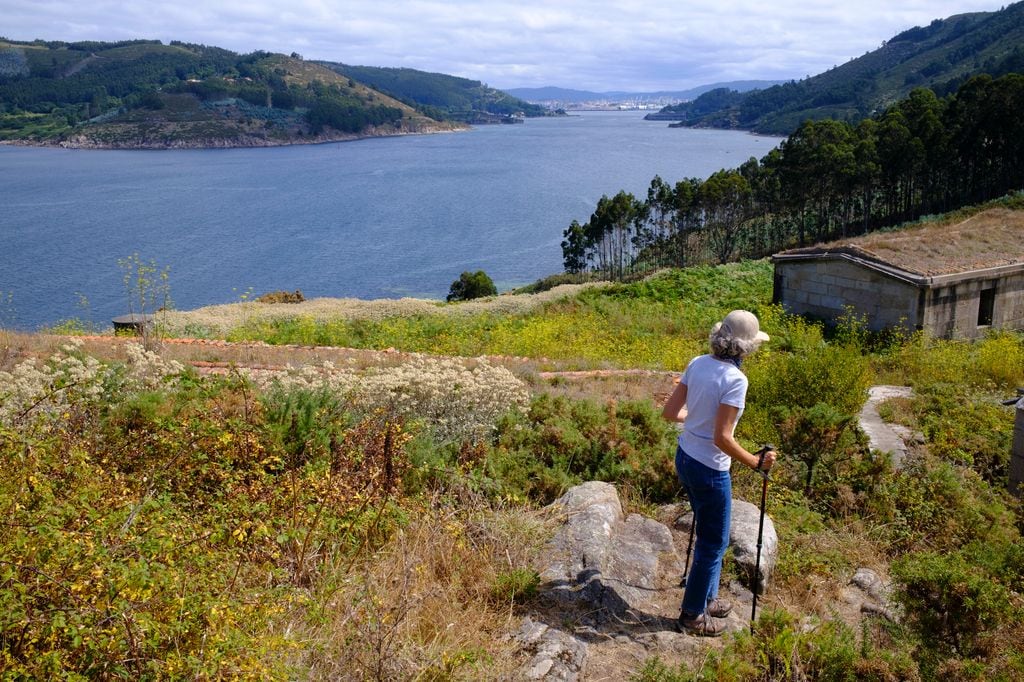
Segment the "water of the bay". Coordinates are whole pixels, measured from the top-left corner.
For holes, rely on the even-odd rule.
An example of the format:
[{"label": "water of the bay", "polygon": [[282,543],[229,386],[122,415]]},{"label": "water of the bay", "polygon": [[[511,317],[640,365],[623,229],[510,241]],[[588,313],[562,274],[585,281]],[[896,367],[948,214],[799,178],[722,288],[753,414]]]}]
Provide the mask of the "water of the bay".
[{"label": "water of the bay", "polygon": [[119,261],[133,254],[169,269],[170,296],[180,310],[239,300],[243,293],[301,289],[307,298],[321,296],[370,298],[412,296],[442,298],[462,271],[484,269],[503,290],[561,271],[561,233],[574,218],[585,223],[601,195],[625,189],[643,197],[655,174],[670,182],[735,167],[752,156],[761,158],[780,140],[731,131],[671,129],[663,122],[644,122],[641,112],[591,112],[564,118],[532,119],[521,125],[485,126],[450,134],[381,138],[325,145],[230,150],[100,151],[0,146],[0,327],[34,329],[73,317],[103,325],[129,309]]}]

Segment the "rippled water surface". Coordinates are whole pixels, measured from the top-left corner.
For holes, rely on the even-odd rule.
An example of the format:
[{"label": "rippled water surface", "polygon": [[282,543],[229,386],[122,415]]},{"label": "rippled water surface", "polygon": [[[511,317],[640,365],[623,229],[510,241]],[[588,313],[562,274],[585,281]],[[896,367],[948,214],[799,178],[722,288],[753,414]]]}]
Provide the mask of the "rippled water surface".
[{"label": "rippled water surface", "polygon": [[0,325],[29,329],[74,317],[105,323],[128,309],[118,260],[135,253],[170,269],[170,293],[178,309],[237,300],[242,293],[301,289],[306,296],[404,297],[419,296],[442,298],[462,270],[484,269],[503,290],[561,270],[561,233],[573,218],[585,222],[601,195],[625,189],[642,196],[656,173],[672,183],[686,176],[703,176],[767,153],[779,140],[730,131],[671,129],[663,122],[646,122],[638,112],[598,112],[563,118],[529,120],[523,125],[486,126],[459,133],[374,139],[327,145],[232,150],[92,151],[0,146]]}]

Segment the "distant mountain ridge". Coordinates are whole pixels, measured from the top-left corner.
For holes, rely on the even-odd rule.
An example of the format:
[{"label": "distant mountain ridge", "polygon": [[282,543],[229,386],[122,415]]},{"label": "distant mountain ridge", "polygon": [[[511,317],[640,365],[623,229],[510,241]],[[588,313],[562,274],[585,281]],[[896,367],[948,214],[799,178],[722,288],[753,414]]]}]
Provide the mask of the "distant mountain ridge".
[{"label": "distant mountain ridge", "polygon": [[941,96],[950,93],[972,76],[984,73],[997,77],[1007,73],[1024,71],[1024,2],[1018,2],[998,11],[961,14],[933,21],[926,27],[914,27],[897,34],[878,49],[810,78],[737,95],[730,89],[709,91],[691,102],[667,107],[660,114],[674,114],[676,119],[693,126],[747,129],[762,133],[789,134],[805,119],[859,120],[884,109],[904,98],[916,87],[928,87]]},{"label": "distant mountain ridge", "polygon": [[306,61],[297,53],[287,55],[256,51],[246,55],[215,47],[172,41],[166,46],[160,40],[90,41],[15,41],[0,37],[0,139],[75,147],[120,148],[219,147],[266,146],[350,139],[360,137],[452,130],[464,123],[517,122],[520,116],[545,116],[545,110],[473,80],[412,70],[346,66],[337,63]]},{"label": "distant mountain ridge", "polygon": [[408,68],[354,66],[341,63],[321,61],[323,65],[347,77],[353,78],[412,106],[433,118],[466,122],[477,122],[481,113],[498,116],[512,116],[521,115],[529,117],[543,116],[546,112],[543,108],[503,91],[492,88],[478,81],[440,73],[426,72]]},{"label": "distant mountain ridge", "polygon": [[703,85],[685,90],[642,92],[619,91],[597,92],[549,86],[533,88],[510,88],[503,91],[508,94],[530,102],[544,102],[555,101],[577,103],[605,100],[644,99],[670,99],[689,100],[713,89],[725,87],[741,92],[769,87],[785,82],[776,80],[745,80]]},{"label": "distant mountain ridge", "polygon": [[168,46],[154,39],[113,42],[15,41],[0,38],[0,139],[75,147],[120,148],[223,147],[270,146],[453,129],[452,123],[431,118],[406,103],[293,53],[289,56],[258,51],[244,55],[220,48],[172,41]]}]

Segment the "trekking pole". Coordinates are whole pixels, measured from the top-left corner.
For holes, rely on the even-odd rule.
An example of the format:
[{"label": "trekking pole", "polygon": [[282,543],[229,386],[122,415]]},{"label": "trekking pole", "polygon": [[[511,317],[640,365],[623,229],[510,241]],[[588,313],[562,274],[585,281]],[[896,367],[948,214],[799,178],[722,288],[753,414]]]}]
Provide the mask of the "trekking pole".
[{"label": "trekking pole", "polygon": [[689,566],[690,568],[691,553],[693,545],[696,521],[696,516],[695,511],[692,510],[692,503],[691,505],[691,526],[690,526],[686,560],[684,567],[684,571],[680,586],[685,588],[687,583]]},{"label": "trekking pole", "polygon": [[[690,503],[692,515],[688,541],[686,561],[684,565],[684,569],[679,586],[685,588],[687,583],[688,573],[690,565],[691,553],[694,541],[695,525],[695,514],[692,510],[692,501],[689,500],[689,496],[687,493],[687,502]],[[682,494],[687,490],[682,485],[677,493]],[[677,518],[677,522],[683,517],[681,516]]]},{"label": "trekking pole", "polygon": [[757,598],[760,585],[760,564],[766,503],[766,497],[769,478],[768,472],[761,469],[766,453],[776,448],[771,444],[765,444],[758,452],[758,462],[757,469],[763,479],[761,497],[759,526],[756,549],[756,559],[752,584],[752,590],[753,596],[750,629],[751,634],[754,635],[754,624],[756,616]]}]

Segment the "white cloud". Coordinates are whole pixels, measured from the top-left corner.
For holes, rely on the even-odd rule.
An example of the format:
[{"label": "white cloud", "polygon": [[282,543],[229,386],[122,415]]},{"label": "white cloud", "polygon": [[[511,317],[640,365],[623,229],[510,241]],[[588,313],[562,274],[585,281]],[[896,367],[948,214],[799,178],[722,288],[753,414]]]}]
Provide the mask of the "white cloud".
[{"label": "white cloud", "polygon": [[552,85],[597,90],[647,90],[683,88],[714,81],[747,78],[786,79],[812,75],[871,50],[901,30],[960,12],[998,10],[996,0],[863,0],[857,3],[816,0],[773,2],[750,0],[649,0],[645,2],[565,0],[555,4],[542,0],[391,0],[293,0],[286,4],[267,0],[155,1],[0,0],[1,33],[12,39],[106,40],[150,38],[204,43],[243,52],[261,49],[278,52],[298,51],[311,58],[380,66],[403,66],[478,79],[500,87]]}]

